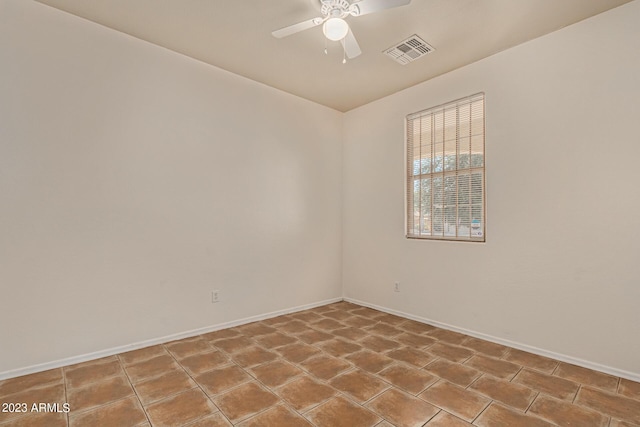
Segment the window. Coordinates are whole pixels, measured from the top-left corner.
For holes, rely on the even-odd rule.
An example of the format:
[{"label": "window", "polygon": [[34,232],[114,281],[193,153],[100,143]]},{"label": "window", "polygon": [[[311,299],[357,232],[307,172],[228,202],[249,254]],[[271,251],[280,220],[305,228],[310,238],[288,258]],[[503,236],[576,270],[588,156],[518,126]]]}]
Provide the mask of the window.
[{"label": "window", "polygon": [[482,93],[409,115],[406,119],[407,141],[406,234],[408,238],[472,241],[485,242],[485,162],[484,95]]}]

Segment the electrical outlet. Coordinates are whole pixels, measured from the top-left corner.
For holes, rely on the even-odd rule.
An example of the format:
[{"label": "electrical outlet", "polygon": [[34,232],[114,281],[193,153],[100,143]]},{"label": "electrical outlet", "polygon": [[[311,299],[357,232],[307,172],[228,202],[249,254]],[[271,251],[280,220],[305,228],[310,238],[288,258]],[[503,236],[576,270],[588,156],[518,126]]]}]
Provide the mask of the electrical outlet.
[{"label": "electrical outlet", "polygon": [[394,291],[396,292],[400,292],[400,284],[399,282],[395,282],[394,285]]},{"label": "electrical outlet", "polygon": [[216,303],[219,302],[219,290],[213,290],[211,296],[211,301],[212,303]]}]

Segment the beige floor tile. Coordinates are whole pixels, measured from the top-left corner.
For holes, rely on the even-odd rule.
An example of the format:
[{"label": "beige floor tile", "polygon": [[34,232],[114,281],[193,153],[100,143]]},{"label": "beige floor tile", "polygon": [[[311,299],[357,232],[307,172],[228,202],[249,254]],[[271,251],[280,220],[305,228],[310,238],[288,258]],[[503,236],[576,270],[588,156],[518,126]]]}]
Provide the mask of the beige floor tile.
[{"label": "beige floor tile", "polygon": [[472,368],[443,359],[439,359],[423,368],[425,370],[443,379],[463,387],[467,387],[476,379],[482,375],[482,373]]},{"label": "beige floor tile", "polygon": [[212,343],[213,346],[226,352],[232,354],[236,352],[241,351],[254,344],[254,342],[250,339],[245,336],[238,336],[236,337],[226,338],[214,341]]},{"label": "beige floor tile", "polygon": [[195,377],[195,381],[206,391],[209,396],[215,396],[241,384],[246,383],[254,379],[242,369],[235,365],[232,365],[220,368],[209,371]]},{"label": "beige floor tile", "polygon": [[282,405],[278,405],[259,414],[239,424],[238,427],[313,427],[308,421],[298,414]]},{"label": "beige floor tile", "polygon": [[438,377],[423,370],[414,368],[404,365],[393,365],[378,373],[378,376],[384,379],[395,386],[411,394],[416,395],[431,385],[438,381]]},{"label": "beige floor tile", "polygon": [[375,322],[374,320],[368,318],[355,315],[349,318],[344,320],[342,323],[349,326],[357,328],[363,328],[368,326],[372,326]]},{"label": "beige floor tile", "polygon": [[347,311],[351,312],[352,311],[361,308],[362,306],[353,303],[345,300],[330,304],[330,306],[340,310]]},{"label": "beige floor tile", "polygon": [[261,322],[254,322],[244,325],[236,327],[242,334],[251,337],[257,337],[263,335],[271,334],[277,331],[274,327],[266,325]]},{"label": "beige floor tile", "polygon": [[311,345],[300,343],[296,343],[290,345],[284,346],[277,349],[276,350],[283,358],[291,362],[295,363],[299,363],[309,358],[322,352],[318,348]]},{"label": "beige floor tile", "polygon": [[293,378],[303,373],[303,371],[295,366],[287,362],[279,360],[253,368],[251,371],[256,378],[262,383],[269,387],[277,387],[287,382]]},{"label": "beige floor tile", "polygon": [[67,401],[74,412],[77,412],[97,407],[130,396],[134,395],[134,391],[128,380],[124,375],[113,377],[100,381],[91,383],[85,387],[69,389],[67,393]]},{"label": "beige floor tile", "polygon": [[281,315],[279,316],[267,319],[261,321],[262,324],[273,327],[277,327],[277,326],[288,322],[295,319],[292,318],[291,315]]},{"label": "beige floor tile", "polygon": [[326,385],[314,380],[308,376],[303,376],[288,383],[277,389],[277,394],[285,400],[299,412],[303,412],[331,398],[336,394],[336,390]]},{"label": "beige floor tile", "polygon": [[170,355],[162,355],[147,360],[129,365],[126,366],[125,369],[131,381],[134,383],[147,379],[163,375],[174,370],[180,370],[182,369]]},{"label": "beige floor tile", "polygon": [[141,402],[145,405],[167,398],[171,396],[188,390],[197,386],[196,384],[184,370],[175,370],[160,376],[144,381],[139,382],[133,386]]},{"label": "beige floor tile", "polygon": [[214,350],[210,350],[210,351],[189,356],[179,360],[179,364],[187,370],[192,375],[196,375],[229,363],[230,362],[228,357],[220,351]]},{"label": "beige floor tile", "polygon": [[593,371],[593,370],[561,362],[554,374],[556,376],[604,390],[615,393],[618,387],[618,378],[599,372]]},{"label": "beige floor tile", "polygon": [[376,318],[377,321],[388,324],[389,325],[396,326],[401,324],[405,322],[407,319],[402,317],[386,313],[383,313],[383,314],[377,317]]},{"label": "beige floor tile", "polygon": [[444,358],[453,362],[461,363],[473,356],[474,352],[466,348],[449,344],[442,342],[437,342],[429,347],[428,351],[436,356]]},{"label": "beige floor tile", "polygon": [[314,329],[309,328],[308,330],[302,333],[295,335],[298,339],[308,344],[315,344],[320,342],[329,340],[334,338],[334,335],[330,334],[330,333],[318,331]]},{"label": "beige floor tile", "polygon": [[514,363],[482,355],[475,355],[464,363],[464,365],[472,367],[478,370],[499,378],[510,380],[520,371],[521,366]]},{"label": "beige floor tile", "polygon": [[306,360],[300,364],[301,367],[316,377],[323,380],[327,380],[343,372],[352,368],[350,364],[341,359],[323,355],[319,355],[319,356]]},{"label": "beige floor tile", "polygon": [[69,427],[91,427],[114,426],[136,426],[141,425],[147,421],[145,413],[135,397],[131,397],[117,401],[107,405],[101,406],[95,409],[77,413],[72,410],[69,414]]},{"label": "beige floor tile", "polygon": [[233,424],[248,418],[273,406],[279,402],[279,398],[254,382],[250,382],[233,389],[226,393],[213,398],[214,403]]},{"label": "beige floor tile", "polygon": [[613,419],[611,419],[609,427],[639,427],[640,425],[636,424],[629,423],[624,421]]},{"label": "beige floor tile", "polygon": [[213,350],[212,349],[208,341],[198,336],[198,337],[191,338],[175,341],[165,344],[165,348],[170,352],[178,359],[181,359],[195,354]]},{"label": "beige floor tile", "polygon": [[390,389],[374,399],[365,406],[392,424],[397,427],[418,427],[423,425],[439,412],[438,408],[422,400],[410,395],[401,392],[395,389]]},{"label": "beige floor tile", "polygon": [[48,412],[29,412],[20,417],[14,418],[9,422],[0,424],[3,427],[67,427],[68,418],[66,413]]},{"label": "beige floor tile", "polygon": [[337,329],[332,331],[332,334],[341,338],[349,340],[356,341],[365,337],[368,336],[368,332],[360,328],[350,327],[345,327],[347,328]]},{"label": "beige floor tile", "polygon": [[403,330],[417,334],[426,334],[436,330],[437,328],[431,325],[411,320],[408,320],[398,325],[398,328]]},{"label": "beige floor tile", "polygon": [[317,427],[372,427],[379,423],[381,420],[376,414],[342,397],[335,397],[313,409],[304,415]]},{"label": "beige floor tile", "polygon": [[321,320],[310,324],[310,326],[316,329],[322,330],[328,332],[346,327],[346,325],[333,319],[325,318]]},{"label": "beige floor tile", "polygon": [[304,322],[311,322],[318,321],[322,319],[322,316],[309,310],[305,311],[291,314],[289,318],[297,320]]},{"label": "beige floor tile", "polygon": [[6,396],[0,402],[1,403],[12,403],[25,404],[27,413],[21,412],[5,412],[0,410],[0,423],[30,415],[30,411],[34,404],[45,403],[58,403],[62,404],[66,402],[65,397],[65,386],[62,384],[50,384],[43,387],[32,387],[26,390]]},{"label": "beige floor tile", "polygon": [[621,379],[618,391],[618,393],[622,395],[633,399],[640,400],[640,383],[631,381],[626,379]]},{"label": "beige floor tile", "polygon": [[431,421],[426,424],[426,427],[473,427],[472,425],[444,411],[440,411]]},{"label": "beige floor tile", "polygon": [[509,348],[505,346],[487,341],[486,341],[472,337],[468,337],[467,339],[463,341],[460,345],[461,345],[477,352],[485,354],[485,355],[497,358],[501,358],[505,355]]},{"label": "beige floor tile", "polygon": [[354,343],[343,339],[336,338],[336,339],[331,340],[317,344],[317,346],[327,353],[335,357],[341,357],[357,352],[363,348],[359,345]]},{"label": "beige floor tile", "polygon": [[108,377],[120,375],[123,373],[122,367],[119,360],[115,359],[104,362],[98,361],[95,363],[76,365],[65,368],[65,378],[67,387],[73,388],[77,387],[81,387]]},{"label": "beige floor tile", "polygon": [[379,317],[384,316],[385,313],[366,307],[363,307],[355,309],[349,311],[353,314],[371,319],[375,319]]},{"label": "beige floor tile", "polygon": [[514,383],[518,383],[557,398],[565,400],[572,401],[574,398],[579,386],[575,383],[571,381],[539,372],[523,368],[513,380]]},{"label": "beige floor tile", "polygon": [[469,389],[482,394],[507,406],[524,412],[529,406],[537,394],[537,392],[523,385],[513,383],[493,377],[488,375],[484,375],[472,384]]},{"label": "beige floor tile", "polygon": [[436,339],[430,337],[409,332],[404,332],[399,335],[393,338],[402,344],[418,348],[423,348],[428,347],[436,343]]},{"label": "beige floor tile", "polygon": [[493,403],[472,423],[476,426],[481,427],[517,427],[552,427],[553,425],[539,418],[521,413],[498,404]]},{"label": "beige floor tile", "polygon": [[232,427],[232,425],[227,419],[221,412],[217,412],[210,415],[183,426],[184,427]]},{"label": "beige floor tile", "polygon": [[234,328],[227,328],[229,329],[224,329],[211,332],[201,335],[202,338],[206,340],[211,342],[223,339],[231,338],[239,336],[240,332]]},{"label": "beige floor tile", "polygon": [[291,336],[276,332],[276,333],[264,335],[255,338],[255,341],[263,347],[270,349],[274,349],[286,345],[291,344],[297,341],[297,339]]},{"label": "beige floor tile", "polygon": [[548,358],[523,351],[515,349],[510,349],[504,359],[517,364],[550,374],[555,370],[559,363],[559,362]]},{"label": "beige floor tile", "polygon": [[343,311],[337,310],[333,311],[331,311],[323,313],[322,316],[324,316],[338,321],[342,321],[347,319],[353,316],[351,313]]},{"label": "beige floor tile", "polygon": [[41,387],[58,383],[62,383],[63,379],[62,373],[62,369],[58,368],[33,374],[18,377],[0,381],[0,398],[9,395],[28,390],[34,387]]},{"label": "beige floor tile", "polygon": [[313,308],[307,311],[311,311],[315,313],[321,314],[327,312],[333,311],[336,309],[333,304],[326,304],[328,305],[324,305]]},{"label": "beige floor tile", "polygon": [[415,348],[409,347],[403,347],[386,353],[386,356],[401,362],[407,363],[416,367],[423,367],[436,359],[436,357],[429,353]]},{"label": "beige floor tile", "polygon": [[[310,327],[308,323],[293,319],[288,322],[283,324],[281,324],[276,326],[278,330],[284,333],[295,334],[302,333],[308,331]],[[325,319],[328,320],[330,319]]]},{"label": "beige floor tile", "polygon": [[640,425],[640,401],[622,396],[586,387],[582,387],[575,401],[575,403],[600,412],[610,416],[615,419]]},{"label": "beige floor tile", "polygon": [[372,326],[366,328],[367,332],[386,337],[391,338],[400,334],[404,332],[403,331],[387,324],[383,323],[377,323]]},{"label": "beige floor tile", "polygon": [[478,416],[489,404],[491,400],[481,395],[445,381],[441,381],[430,387],[418,396],[420,398],[434,405],[446,410],[448,412],[470,422]]},{"label": "beige floor tile", "polygon": [[345,359],[349,361],[359,368],[369,372],[376,373],[382,370],[386,367],[395,363],[395,360],[383,355],[366,350],[363,350],[346,356]]},{"label": "beige floor tile", "polygon": [[235,363],[236,363],[242,367],[250,367],[258,365],[275,360],[279,357],[276,353],[269,351],[257,346],[252,346],[245,349],[234,354],[232,357]]},{"label": "beige floor tile", "polygon": [[152,346],[119,354],[118,356],[120,360],[123,365],[127,365],[136,363],[148,360],[155,357],[168,354],[166,350],[163,345],[156,345]]},{"label": "beige floor tile", "polygon": [[437,339],[437,340],[445,342],[450,344],[459,345],[467,339],[469,338],[468,336],[460,333],[448,330],[442,329],[435,329],[429,332],[429,336]]},{"label": "beige floor tile", "polygon": [[359,370],[354,370],[336,377],[329,381],[329,384],[336,389],[348,395],[354,400],[359,403],[363,403],[374,397],[390,387],[390,385],[363,371]]},{"label": "beige floor tile", "polygon": [[579,426],[608,427],[609,423],[609,418],[597,412],[560,400],[544,395],[540,394],[535,400],[527,412],[537,416],[557,425],[566,427]]},{"label": "beige floor tile", "polygon": [[358,344],[372,351],[377,352],[383,352],[398,348],[402,346],[399,342],[392,340],[379,336],[368,336],[358,341]]},{"label": "beige floor tile", "polygon": [[207,396],[207,395],[197,388],[187,391],[154,403],[145,408],[154,427],[167,426],[180,426],[219,411]]}]

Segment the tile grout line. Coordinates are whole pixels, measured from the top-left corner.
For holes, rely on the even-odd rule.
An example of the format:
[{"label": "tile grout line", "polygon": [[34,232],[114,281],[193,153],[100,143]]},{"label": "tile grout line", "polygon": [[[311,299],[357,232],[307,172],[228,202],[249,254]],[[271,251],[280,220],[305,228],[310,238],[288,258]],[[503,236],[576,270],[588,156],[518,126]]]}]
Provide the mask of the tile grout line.
[{"label": "tile grout line", "polygon": [[[123,374],[119,373],[98,379],[83,385],[83,386],[76,388],[80,390],[96,385],[101,382],[113,379],[124,375],[129,385],[132,385],[117,355],[112,355],[107,358],[115,358],[120,366]],[[98,405],[77,411],[77,413],[82,414],[87,413],[103,408],[107,406],[126,399],[130,398],[132,396],[128,395],[123,397],[110,401],[102,403]],[[82,364],[88,364],[88,366],[95,364],[99,365],[108,362],[100,362],[100,359],[97,359],[98,362],[94,361],[83,362]],[[66,388],[66,370],[62,368],[64,373],[65,383],[65,390]],[[70,421],[71,410],[69,416],[69,423]]]},{"label": "tile grout line", "polygon": [[[196,385],[198,389],[202,392],[215,408],[232,424],[225,415],[215,403],[211,397],[205,391],[200,384],[191,374],[179,361],[176,357],[165,344],[161,344],[164,349],[174,360],[186,374]],[[172,398],[182,393],[186,392],[195,388],[176,393],[166,398],[161,399],[151,404],[150,405]],[[207,414],[203,416],[189,422],[190,423],[195,422],[208,416],[213,414]],[[208,340],[204,340],[210,347],[211,345]],[[193,355],[200,354],[198,353],[193,353]],[[147,409],[143,407],[147,413]],[[185,357],[190,357],[191,355]]]},{"label": "tile grout line", "polygon": [[132,389],[135,396],[142,409],[145,416],[150,426],[153,426],[150,419],[145,407],[142,402],[128,373],[125,368],[125,366],[121,359],[120,354],[115,355],[126,378],[129,384]]},{"label": "tile grout line", "polygon": [[[537,393],[531,401],[527,407],[523,412],[525,414],[527,414],[529,410],[536,400],[541,394],[544,394],[541,392],[537,392]],[[535,389],[534,391],[536,391]]]},{"label": "tile grout line", "polygon": [[493,399],[491,399],[488,405],[485,406],[482,411],[480,411],[478,415],[469,422],[470,424],[474,424],[477,419],[481,417],[484,412],[495,402]]},{"label": "tile grout line", "polygon": [[578,387],[573,398],[571,402],[571,404],[575,404],[579,393],[581,390],[583,386],[583,384],[582,383],[578,383]]}]

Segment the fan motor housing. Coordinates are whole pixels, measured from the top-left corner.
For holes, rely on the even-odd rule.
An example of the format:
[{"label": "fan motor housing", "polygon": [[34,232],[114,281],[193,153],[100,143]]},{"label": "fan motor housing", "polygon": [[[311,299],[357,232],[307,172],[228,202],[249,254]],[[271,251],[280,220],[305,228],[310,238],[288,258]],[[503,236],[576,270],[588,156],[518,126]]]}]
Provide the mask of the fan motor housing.
[{"label": "fan motor housing", "polygon": [[337,17],[343,18],[349,14],[351,5],[347,0],[320,0],[322,5],[321,6],[321,12],[324,16]]}]

